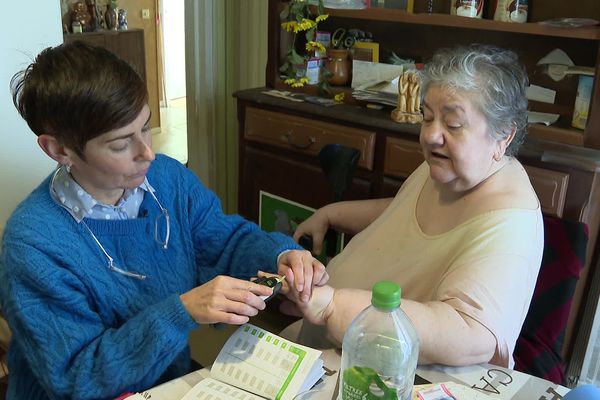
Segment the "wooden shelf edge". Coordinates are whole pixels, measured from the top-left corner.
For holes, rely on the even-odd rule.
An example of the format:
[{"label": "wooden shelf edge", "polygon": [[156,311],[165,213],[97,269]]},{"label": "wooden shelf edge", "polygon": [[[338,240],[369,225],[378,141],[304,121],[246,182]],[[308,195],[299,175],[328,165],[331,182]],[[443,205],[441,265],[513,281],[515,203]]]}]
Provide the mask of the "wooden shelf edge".
[{"label": "wooden shelf edge", "polygon": [[[564,144],[572,145],[580,147],[586,147],[584,140],[584,132],[580,130],[573,128],[572,129],[553,126],[549,126],[534,124],[528,126],[528,136],[538,139],[553,141]],[[284,84],[281,80],[277,79],[273,88],[280,90],[284,90],[318,96],[317,86],[309,85],[299,88],[292,88],[288,85]],[[344,102],[347,104],[359,104],[363,105],[369,102],[356,100],[352,96],[352,88],[345,86],[335,87],[331,87],[334,94],[341,93],[345,93],[346,97]]]},{"label": "wooden shelf edge", "polygon": [[536,22],[524,23],[514,23],[463,17],[445,14],[428,14],[422,13],[414,14],[402,10],[373,8],[359,10],[337,9],[326,8],[326,13],[332,16],[346,18],[415,24],[423,25],[440,26],[483,30],[546,36],[594,40],[600,40],[600,27],[561,28],[542,25]]},{"label": "wooden shelf edge", "polygon": [[528,131],[528,136],[539,139],[559,142],[560,143],[584,147],[584,136],[583,132],[575,129],[568,129],[550,126],[538,125],[530,125]]}]

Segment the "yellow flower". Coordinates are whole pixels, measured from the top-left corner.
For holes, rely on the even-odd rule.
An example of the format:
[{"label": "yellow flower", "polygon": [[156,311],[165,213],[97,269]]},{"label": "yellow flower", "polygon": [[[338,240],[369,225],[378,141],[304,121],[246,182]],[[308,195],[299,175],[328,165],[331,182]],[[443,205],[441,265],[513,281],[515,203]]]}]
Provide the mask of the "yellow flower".
[{"label": "yellow flower", "polygon": [[305,18],[303,18],[301,22],[297,24],[297,25],[294,30],[294,32],[305,31],[310,29],[316,26],[316,22],[312,20]]},{"label": "yellow flower", "polygon": [[329,15],[327,14],[322,14],[324,15],[320,15],[316,17],[316,21],[317,23],[323,21],[327,19]]},{"label": "yellow flower", "polygon": [[306,47],[305,45],[307,51],[316,51],[325,52],[326,50],[324,46],[320,43],[315,41],[310,41],[306,43]]},{"label": "yellow flower", "polygon": [[285,80],[284,83],[288,85],[291,85],[297,81],[293,78],[289,78]]},{"label": "yellow flower", "polygon": [[300,81],[297,81],[290,86],[295,87],[303,87],[304,85],[305,84]]},{"label": "yellow flower", "polygon": [[297,32],[297,27],[298,23],[295,21],[288,21],[290,22],[285,22],[281,24],[282,28],[283,29],[288,32],[293,32],[291,31]]},{"label": "yellow flower", "polygon": [[299,83],[302,83],[304,86],[304,84],[308,84],[309,80],[306,76],[299,78]]},{"label": "yellow flower", "polygon": [[345,97],[345,93],[344,92],[340,92],[342,93],[339,93],[334,96],[334,100],[337,102],[343,102]]}]

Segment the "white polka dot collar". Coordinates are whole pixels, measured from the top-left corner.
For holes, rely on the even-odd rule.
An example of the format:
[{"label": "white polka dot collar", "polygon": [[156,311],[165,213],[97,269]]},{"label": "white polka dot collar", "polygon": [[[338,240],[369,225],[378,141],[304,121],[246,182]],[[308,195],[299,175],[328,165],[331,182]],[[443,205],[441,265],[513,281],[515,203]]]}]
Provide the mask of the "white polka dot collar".
[{"label": "white polka dot collar", "polygon": [[60,166],[51,182],[50,192],[53,199],[67,210],[78,223],[82,221],[84,217],[95,219],[115,219],[119,220],[136,218],[139,212],[139,208],[144,197],[144,192],[149,190],[155,192],[146,177],[142,184],[138,187],[133,189],[127,189],[117,205],[109,205],[100,203],[95,199],[79,185],[67,171],[65,167]]}]

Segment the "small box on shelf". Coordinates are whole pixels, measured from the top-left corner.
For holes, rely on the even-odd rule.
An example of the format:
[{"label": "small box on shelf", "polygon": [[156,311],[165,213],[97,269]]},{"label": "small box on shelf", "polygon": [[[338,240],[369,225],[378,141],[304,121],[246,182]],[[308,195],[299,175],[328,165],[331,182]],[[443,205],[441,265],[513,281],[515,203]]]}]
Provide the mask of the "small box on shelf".
[{"label": "small box on shelf", "polygon": [[580,75],[576,98],[573,113],[572,126],[581,129],[585,129],[586,127],[591,101],[594,79],[592,76]]}]

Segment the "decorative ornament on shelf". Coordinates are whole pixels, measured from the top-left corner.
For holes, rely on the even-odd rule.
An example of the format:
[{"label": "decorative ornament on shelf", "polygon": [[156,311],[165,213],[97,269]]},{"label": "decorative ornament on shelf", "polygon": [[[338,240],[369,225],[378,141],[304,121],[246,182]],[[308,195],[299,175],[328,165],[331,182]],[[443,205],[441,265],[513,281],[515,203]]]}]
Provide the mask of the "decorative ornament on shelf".
[{"label": "decorative ornament on shelf", "polygon": [[[290,46],[283,59],[283,63],[279,69],[284,83],[294,87],[300,87],[310,83],[318,83],[321,88],[324,81],[320,74],[320,58],[317,54],[325,54],[326,50],[325,46],[316,39],[317,27],[318,23],[328,18],[328,14],[324,14],[324,9],[323,0],[318,0],[317,11],[317,15],[312,19],[310,6],[308,0],[291,0],[282,11],[280,15],[282,29],[287,32],[293,34]],[[305,43],[303,55],[299,54],[296,48],[298,34],[304,33]]]},{"label": "decorative ornament on shelf", "polygon": [[99,28],[99,22],[98,20],[96,10],[97,12],[95,0],[86,0],[86,3],[88,11],[91,17],[90,27],[90,31],[97,31]]},{"label": "decorative ornament on shelf", "polygon": [[86,4],[82,1],[77,1],[72,5],[71,18],[72,25],[73,29],[73,33],[77,33],[86,32],[92,31],[92,18],[87,9]]},{"label": "decorative ornament on shelf", "polygon": [[118,10],[118,30],[128,30],[127,12],[126,10],[122,8]]},{"label": "decorative ornament on shelf", "polygon": [[423,119],[420,104],[420,83],[417,74],[412,71],[408,71],[400,75],[398,82],[398,93],[397,108],[392,111],[391,118],[395,121],[401,123],[420,123]]},{"label": "decorative ornament on shelf", "polygon": [[118,30],[118,7],[117,0],[111,0],[106,4],[105,19],[106,25],[106,29],[111,30]]}]

